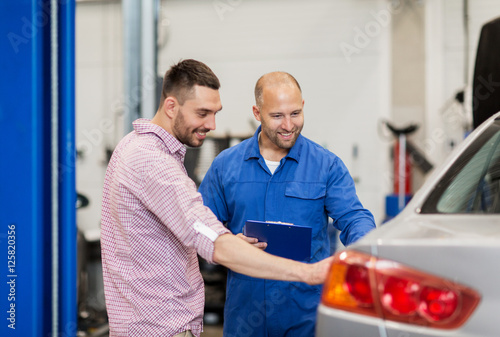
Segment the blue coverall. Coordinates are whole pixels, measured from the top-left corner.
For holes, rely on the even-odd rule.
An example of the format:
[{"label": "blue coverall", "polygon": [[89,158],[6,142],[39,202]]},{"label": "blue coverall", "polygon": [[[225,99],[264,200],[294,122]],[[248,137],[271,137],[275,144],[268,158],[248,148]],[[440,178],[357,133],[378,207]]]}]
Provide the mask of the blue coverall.
[{"label": "blue coverall", "polygon": [[[330,257],[330,238],[328,234],[328,217],[332,217],[334,227],[340,230],[340,238],[345,246],[360,238],[375,227],[373,215],[364,208],[357,197],[353,180],[343,162],[334,154],[301,135],[272,175],[259,151],[258,141],[259,127],[254,136],[224,151],[214,160],[199,189],[205,203],[234,234],[241,233],[246,220],[277,221],[312,227],[311,263]],[[316,311],[320,298],[321,286],[312,286],[302,283],[256,279],[229,270],[224,315],[224,337],[262,336],[291,337],[314,336]]]}]

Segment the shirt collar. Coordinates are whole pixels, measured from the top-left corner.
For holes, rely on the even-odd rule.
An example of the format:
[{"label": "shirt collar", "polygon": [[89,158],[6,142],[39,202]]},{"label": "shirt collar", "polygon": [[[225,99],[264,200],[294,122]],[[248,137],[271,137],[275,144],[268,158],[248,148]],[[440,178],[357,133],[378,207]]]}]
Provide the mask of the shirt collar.
[{"label": "shirt collar", "polygon": [[143,134],[152,133],[161,139],[167,148],[171,153],[179,152],[183,157],[186,152],[186,147],[178,140],[164,129],[157,124],[151,123],[151,119],[141,118],[133,122],[133,127],[135,132],[139,134]]},{"label": "shirt collar", "polygon": [[[261,157],[258,140],[259,133],[261,132],[261,126],[259,126],[247,146],[245,156],[245,160],[252,158],[259,158]],[[290,158],[298,162],[300,158],[300,154],[302,146],[304,141],[303,137],[300,133],[294,145],[285,157],[286,158]]]}]

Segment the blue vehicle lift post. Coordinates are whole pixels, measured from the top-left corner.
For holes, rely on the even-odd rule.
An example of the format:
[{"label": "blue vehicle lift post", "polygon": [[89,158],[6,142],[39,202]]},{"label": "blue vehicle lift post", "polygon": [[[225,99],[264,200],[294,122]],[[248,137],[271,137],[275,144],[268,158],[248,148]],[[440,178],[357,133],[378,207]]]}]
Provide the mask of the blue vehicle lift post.
[{"label": "blue vehicle lift post", "polygon": [[76,250],[75,134],[74,51],[74,0],[17,0],[0,2],[2,17],[0,21],[0,63],[2,70],[0,85],[0,121],[2,128],[0,135],[0,175],[2,179],[0,186],[0,202],[2,213],[0,224],[0,336],[75,336],[77,328],[76,279]]}]

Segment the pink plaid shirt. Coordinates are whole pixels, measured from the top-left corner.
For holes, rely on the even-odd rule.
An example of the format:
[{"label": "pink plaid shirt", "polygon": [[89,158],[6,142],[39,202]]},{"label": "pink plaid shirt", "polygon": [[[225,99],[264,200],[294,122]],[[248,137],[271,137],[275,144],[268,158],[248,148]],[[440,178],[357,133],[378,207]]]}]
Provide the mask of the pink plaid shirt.
[{"label": "pink plaid shirt", "polygon": [[101,222],[101,245],[105,296],[111,336],[171,336],[190,329],[196,337],[201,334],[204,303],[204,284],[199,268],[197,253],[209,262],[213,262],[214,241],[219,235],[229,232],[204,205],[193,181],[188,177],[183,164],[186,149],[180,142],[162,128],[143,119],[134,122],[134,130],[121,141],[115,150],[108,167],[104,183],[103,204]]}]

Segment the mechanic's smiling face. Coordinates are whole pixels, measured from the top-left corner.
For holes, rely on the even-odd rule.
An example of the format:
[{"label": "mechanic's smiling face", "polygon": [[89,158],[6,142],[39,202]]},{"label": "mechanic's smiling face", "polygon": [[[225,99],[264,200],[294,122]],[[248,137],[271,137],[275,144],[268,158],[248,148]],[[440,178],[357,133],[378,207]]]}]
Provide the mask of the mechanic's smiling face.
[{"label": "mechanic's smiling face", "polygon": [[254,114],[256,119],[261,122],[262,129],[261,132],[261,146],[279,153],[286,155],[291,147],[294,145],[303,127],[304,121],[303,109],[304,103],[301,92],[294,84],[286,85],[266,86],[262,93],[262,101],[260,109],[254,105]]}]

